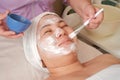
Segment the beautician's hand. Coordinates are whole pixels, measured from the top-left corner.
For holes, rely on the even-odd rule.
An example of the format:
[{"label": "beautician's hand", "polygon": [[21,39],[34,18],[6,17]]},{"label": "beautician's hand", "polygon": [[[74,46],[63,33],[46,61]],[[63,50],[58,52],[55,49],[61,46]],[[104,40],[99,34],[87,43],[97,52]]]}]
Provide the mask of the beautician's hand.
[{"label": "beautician's hand", "polygon": [[[93,6],[91,2],[91,0],[68,0],[69,3],[74,10],[82,17],[84,22],[90,18],[92,18],[99,9],[99,8]],[[93,29],[98,27],[103,20],[103,13],[100,13],[96,18],[92,19],[90,23],[87,28],[89,28]]]},{"label": "beautician's hand", "polygon": [[23,36],[23,33],[17,34],[15,32],[11,31],[10,32],[5,22],[4,21],[4,20],[7,16],[9,12],[10,11],[7,11],[3,13],[0,13],[0,36],[6,37],[9,38],[17,38]]}]

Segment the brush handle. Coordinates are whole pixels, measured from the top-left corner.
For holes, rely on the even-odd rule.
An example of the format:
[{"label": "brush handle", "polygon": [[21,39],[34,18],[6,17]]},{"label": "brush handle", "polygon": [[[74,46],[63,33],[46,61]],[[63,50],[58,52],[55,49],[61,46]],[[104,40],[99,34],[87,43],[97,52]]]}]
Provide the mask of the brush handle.
[{"label": "brush handle", "polygon": [[104,9],[103,8],[99,10],[94,16],[94,18],[98,16]]},{"label": "brush handle", "polygon": [[72,38],[76,36],[80,31],[81,30],[90,23],[90,20],[98,16],[104,9],[103,8],[99,10],[94,16],[94,17],[91,18],[84,22],[82,26],[81,26],[73,32],[70,34],[69,35],[70,38]]}]

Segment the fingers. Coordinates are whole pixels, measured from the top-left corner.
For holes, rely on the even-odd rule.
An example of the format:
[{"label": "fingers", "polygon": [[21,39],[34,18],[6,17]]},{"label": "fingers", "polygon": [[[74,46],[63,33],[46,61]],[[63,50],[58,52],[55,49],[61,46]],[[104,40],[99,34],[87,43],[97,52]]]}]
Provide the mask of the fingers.
[{"label": "fingers", "polygon": [[91,23],[86,27],[89,29],[95,29],[99,27],[99,24],[97,23]]},{"label": "fingers", "polygon": [[[90,22],[90,28],[96,28],[100,25],[103,20],[104,15],[103,14],[103,13],[104,12],[100,13],[97,17],[92,19]],[[96,8],[96,12],[100,9]]]},{"label": "fingers", "polygon": [[23,33],[16,34],[15,32],[11,31],[9,31],[8,27],[6,25],[3,21],[7,16],[10,11],[8,10],[7,9],[4,13],[0,13],[0,36],[6,37],[9,38],[18,38],[23,36]]},{"label": "fingers", "polygon": [[23,36],[23,33],[16,34],[15,32],[11,31],[5,31],[1,34],[0,35],[7,38],[18,38]]},{"label": "fingers", "polygon": [[[86,27],[92,29],[98,28],[102,21],[103,21],[103,16],[104,18],[103,12],[101,13],[96,17],[91,19],[91,20],[88,26]],[[96,11],[97,13],[100,9],[96,7],[95,8],[95,12],[93,15],[95,15]],[[83,21],[86,21],[87,17],[86,19]],[[90,14],[91,16],[92,14],[93,13]]]},{"label": "fingers", "polygon": [[23,36],[23,33],[18,33],[20,34],[11,35],[6,38],[10,38],[14,39],[15,38],[19,38]]},{"label": "fingers", "polygon": [[0,24],[2,24],[2,21],[0,19]]},{"label": "fingers", "polygon": [[1,20],[5,19],[8,14],[8,13],[11,11],[7,10],[3,13],[0,13],[0,20]]},{"label": "fingers", "polygon": [[6,18],[6,17],[9,13],[11,11],[7,10],[6,10],[4,14],[4,18]]}]

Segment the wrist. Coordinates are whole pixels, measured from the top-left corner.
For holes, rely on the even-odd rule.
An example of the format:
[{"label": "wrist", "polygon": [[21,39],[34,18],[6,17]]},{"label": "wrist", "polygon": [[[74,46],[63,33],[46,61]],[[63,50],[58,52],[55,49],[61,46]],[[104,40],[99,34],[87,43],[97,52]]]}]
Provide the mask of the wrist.
[{"label": "wrist", "polygon": [[85,8],[87,5],[91,5],[92,4],[91,0],[64,0],[64,2],[66,2],[68,4],[76,4],[74,3],[79,4],[80,7],[81,5],[81,8]]},{"label": "wrist", "polygon": [[65,4],[69,4],[69,0],[63,0]]}]

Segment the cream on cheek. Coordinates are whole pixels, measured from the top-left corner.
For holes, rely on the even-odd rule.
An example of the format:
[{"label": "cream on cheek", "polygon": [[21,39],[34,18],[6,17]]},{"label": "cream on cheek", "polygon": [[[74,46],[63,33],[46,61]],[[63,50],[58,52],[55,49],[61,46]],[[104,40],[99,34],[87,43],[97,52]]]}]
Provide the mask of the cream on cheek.
[{"label": "cream on cheek", "polygon": [[43,52],[50,54],[64,55],[71,53],[73,51],[75,51],[76,47],[75,43],[72,43],[72,42],[66,46],[62,46],[62,47],[57,45],[58,41],[55,39],[58,37],[60,37],[58,36],[62,34],[61,30],[62,31],[60,28],[57,28],[53,34],[53,35],[50,36],[40,41],[39,40],[39,44],[38,42],[39,46]]},{"label": "cream on cheek", "polygon": [[[66,46],[62,46],[62,47],[57,45],[58,41],[57,39],[62,33],[63,35],[63,30],[62,29],[58,27],[59,28],[56,28],[52,34],[38,42],[38,46],[42,51],[43,52],[49,54],[64,55],[71,53],[71,52],[76,50],[76,46],[75,43],[72,42]],[[50,18],[52,19],[47,19],[43,25],[42,26],[49,24],[54,24],[62,19],[56,18]]]},{"label": "cream on cheek", "polygon": [[53,36],[49,36],[49,37],[43,40],[44,41],[39,41],[38,47],[39,46],[41,48],[42,52],[49,54],[65,55],[71,53],[69,52],[75,51],[76,47],[74,43],[72,43],[66,46],[62,46],[62,47],[56,45],[56,41]]}]

